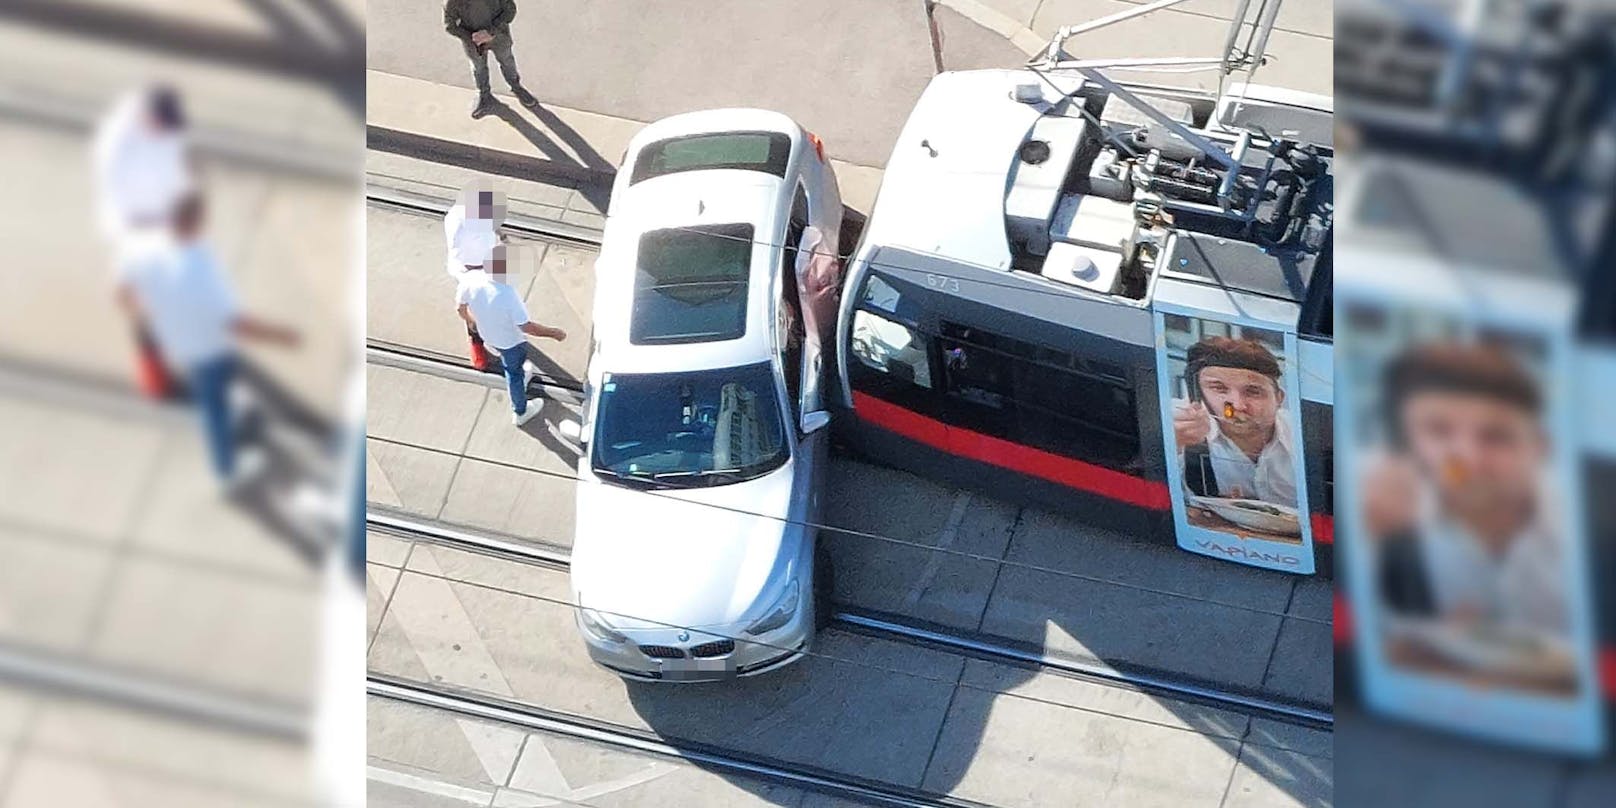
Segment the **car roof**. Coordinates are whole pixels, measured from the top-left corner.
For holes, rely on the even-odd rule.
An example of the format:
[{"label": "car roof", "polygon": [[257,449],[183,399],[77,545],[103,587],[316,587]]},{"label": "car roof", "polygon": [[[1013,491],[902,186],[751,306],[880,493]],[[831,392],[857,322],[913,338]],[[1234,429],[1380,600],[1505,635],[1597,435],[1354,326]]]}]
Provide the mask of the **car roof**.
[{"label": "car roof", "polygon": [[[602,370],[623,373],[726,367],[767,360],[773,353],[771,325],[774,269],[780,252],[776,231],[783,227],[783,180],[765,172],[731,169],[687,171],[651,178],[623,189],[613,200],[597,264],[593,321]],[[736,339],[681,343],[635,344],[629,339],[635,308],[635,281],[643,236],[651,231],[740,223],[753,226],[744,312],[745,332]]]}]

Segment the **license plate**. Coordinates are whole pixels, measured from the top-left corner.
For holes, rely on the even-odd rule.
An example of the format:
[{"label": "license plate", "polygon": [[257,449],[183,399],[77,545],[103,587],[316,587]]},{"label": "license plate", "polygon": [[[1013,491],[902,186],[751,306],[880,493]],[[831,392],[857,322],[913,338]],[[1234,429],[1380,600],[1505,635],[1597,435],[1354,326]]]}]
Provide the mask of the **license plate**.
[{"label": "license plate", "polygon": [[664,660],[662,664],[662,672],[664,680],[685,680],[718,678],[735,674],[735,667],[733,661],[727,657],[719,659]]}]

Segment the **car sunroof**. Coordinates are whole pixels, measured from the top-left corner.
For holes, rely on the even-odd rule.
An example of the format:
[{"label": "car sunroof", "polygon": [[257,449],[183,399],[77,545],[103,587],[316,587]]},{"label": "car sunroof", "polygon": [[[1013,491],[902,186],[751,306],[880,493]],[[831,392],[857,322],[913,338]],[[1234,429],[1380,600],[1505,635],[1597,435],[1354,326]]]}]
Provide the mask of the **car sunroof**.
[{"label": "car sunroof", "polygon": [[731,340],[745,335],[746,301],[754,229],[750,224],[738,223],[653,230],[641,235],[636,266],[634,299],[629,338],[633,344],[663,344]]}]

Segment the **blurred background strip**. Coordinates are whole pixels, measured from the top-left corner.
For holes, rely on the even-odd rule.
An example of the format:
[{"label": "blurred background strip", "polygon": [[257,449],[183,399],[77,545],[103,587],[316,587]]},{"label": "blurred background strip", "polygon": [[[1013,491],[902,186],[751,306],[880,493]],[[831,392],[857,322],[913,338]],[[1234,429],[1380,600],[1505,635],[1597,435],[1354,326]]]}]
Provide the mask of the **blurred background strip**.
[{"label": "blurred background strip", "polygon": [[1336,461],[1343,510],[1336,612],[1337,709],[1338,805],[1588,806],[1616,804],[1616,515],[1609,496],[1616,465],[1616,431],[1604,416],[1616,378],[1616,307],[1611,240],[1616,231],[1616,11],[1602,3],[1337,0],[1336,87],[1341,117],[1337,304],[1342,450]]},{"label": "blurred background strip", "polygon": [[[0,598],[0,806],[312,805],[341,803],[327,766],[316,770],[311,749],[327,750],[341,699],[324,686],[340,661],[319,648],[362,643],[361,617],[343,605],[356,595],[339,502],[362,467],[351,458],[363,387],[353,383],[363,313],[359,267],[363,235],[358,182],[363,144],[364,3],[353,0],[73,0],[0,4]],[[140,388],[135,333],[114,300],[116,257],[99,224],[91,139],[118,99],[156,81],[173,88],[184,110],[205,213],[202,235],[245,309],[297,332],[299,344],[289,351],[245,347],[236,399],[239,436],[269,459],[265,473],[245,489],[225,497],[208,465],[202,430],[184,390],[154,398]]]}]

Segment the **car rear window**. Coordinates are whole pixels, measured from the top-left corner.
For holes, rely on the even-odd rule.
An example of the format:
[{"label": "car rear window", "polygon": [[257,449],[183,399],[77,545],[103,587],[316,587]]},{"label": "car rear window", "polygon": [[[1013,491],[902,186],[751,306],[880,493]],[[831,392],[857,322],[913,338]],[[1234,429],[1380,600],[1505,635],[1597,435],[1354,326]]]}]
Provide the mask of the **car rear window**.
[{"label": "car rear window", "polygon": [[664,344],[730,340],[745,334],[747,290],[754,230],[751,224],[739,223],[652,230],[641,236],[636,269],[635,292],[629,339],[633,344]]},{"label": "car rear window", "polygon": [[684,171],[714,169],[737,169],[762,171],[784,178],[790,150],[790,140],[787,135],[775,132],[729,132],[673,138],[656,142],[644,148],[634,166],[630,184],[650,178]]}]

